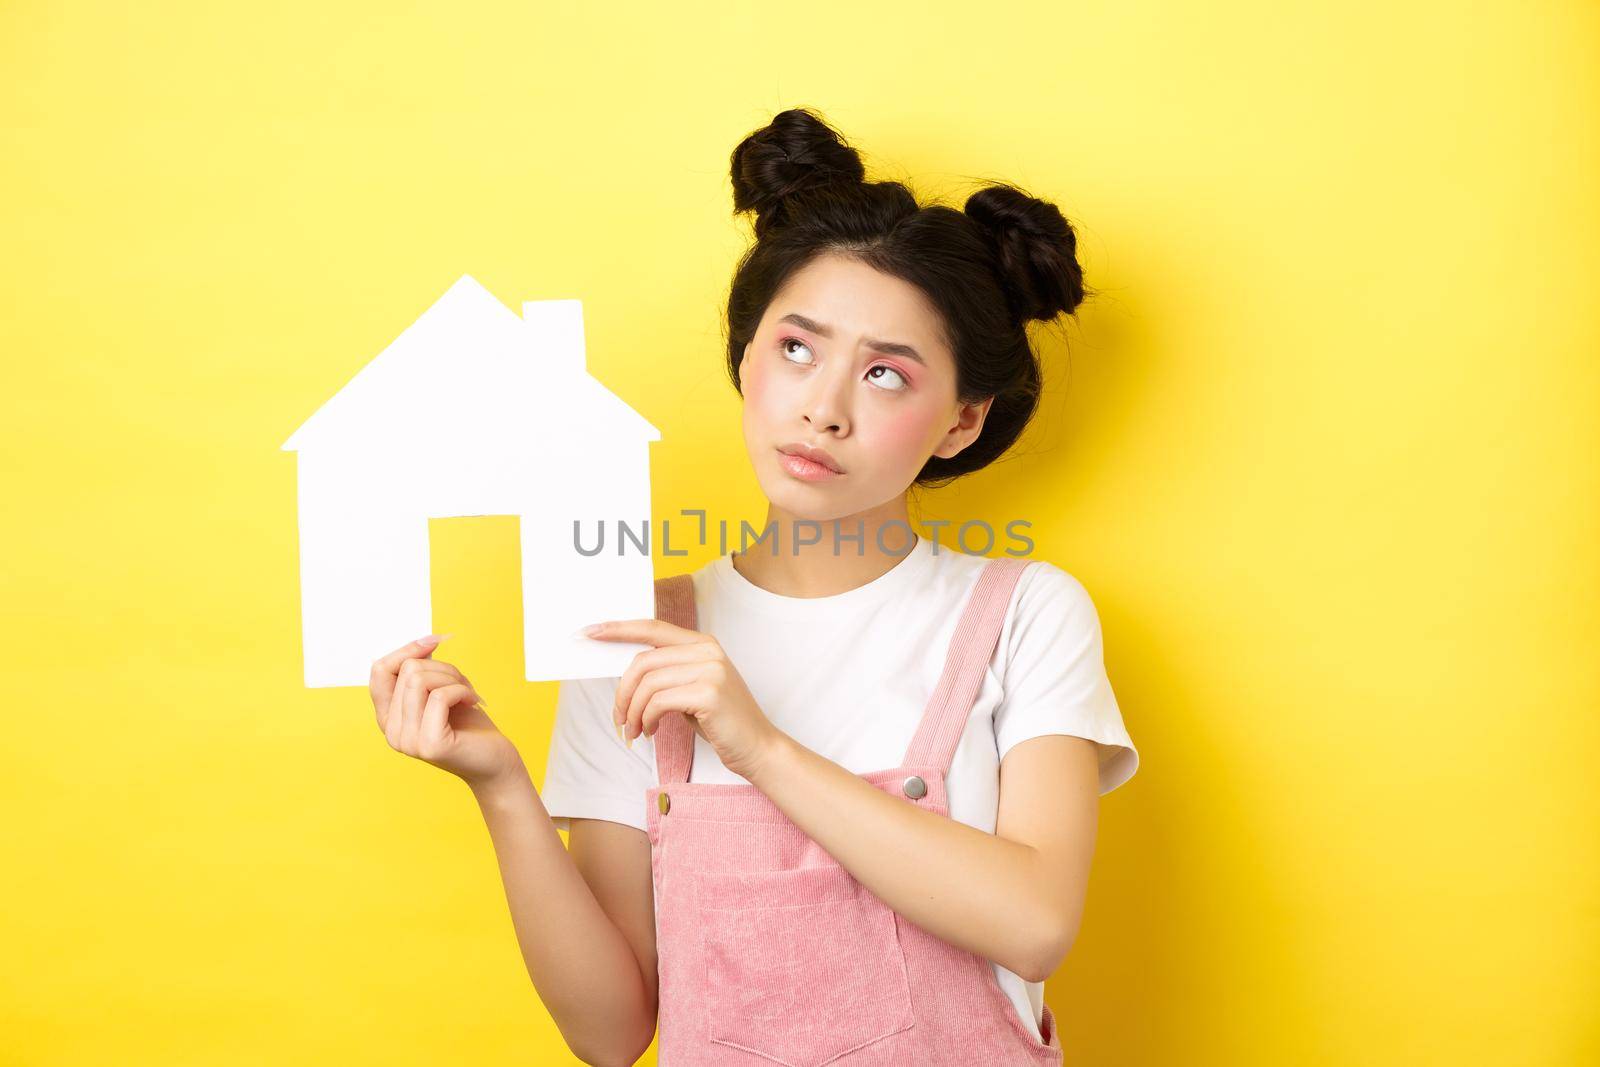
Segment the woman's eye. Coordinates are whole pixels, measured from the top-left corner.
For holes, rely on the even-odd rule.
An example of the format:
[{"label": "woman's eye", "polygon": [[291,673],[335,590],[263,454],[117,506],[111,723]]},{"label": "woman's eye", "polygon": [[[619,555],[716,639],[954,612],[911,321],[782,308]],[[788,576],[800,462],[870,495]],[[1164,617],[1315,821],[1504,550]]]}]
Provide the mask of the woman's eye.
[{"label": "woman's eye", "polygon": [[[909,386],[909,382],[902,373],[890,366],[880,364],[869,369],[867,373],[869,379],[888,391],[901,391]],[[807,343],[797,338],[785,338],[780,343],[780,350],[788,361],[802,365],[809,365],[815,360]],[[790,358],[791,352],[790,345],[797,345],[812,356],[809,360],[799,360]],[[874,374],[881,371],[892,377]]]},{"label": "woman's eye", "polygon": [[[899,384],[883,386],[890,391],[899,391],[903,389],[909,384],[903,375],[894,368],[879,364],[868,371],[869,379],[874,371],[884,371],[893,376]],[[876,381],[885,381],[880,378]]]}]

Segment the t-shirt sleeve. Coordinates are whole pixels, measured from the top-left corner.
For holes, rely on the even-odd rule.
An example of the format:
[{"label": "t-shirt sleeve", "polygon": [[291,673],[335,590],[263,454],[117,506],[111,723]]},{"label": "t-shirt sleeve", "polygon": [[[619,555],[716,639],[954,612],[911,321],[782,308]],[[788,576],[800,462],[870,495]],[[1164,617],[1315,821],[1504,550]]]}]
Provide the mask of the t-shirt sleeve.
[{"label": "t-shirt sleeve", "polygon": [[631,750],[617,737],[610,715],[619,679],[613,678],[562,679],[559,684],[555,720],[544,780],[539,792],[556,828],[568,832],[572,817],[608,820],[647,830],[645,792],[656,784],[652,746],[636,740]]},{"label": "t-shirt sleeve", "polygon": [[1099,792],[1102,796],[1130,778],[1138,767],[1138,754],[1126,728],[1104,666],[1102,629],[1098,615],[1088,591],[1075,577],[1047,561],[1037,561],[1020,576],[1005,646],[1002,699],[995,713],[995,738],[1001,761],[1014,745],[1037,736],[1060,734],[1084,737],[1096,743],[1099,757]]}]

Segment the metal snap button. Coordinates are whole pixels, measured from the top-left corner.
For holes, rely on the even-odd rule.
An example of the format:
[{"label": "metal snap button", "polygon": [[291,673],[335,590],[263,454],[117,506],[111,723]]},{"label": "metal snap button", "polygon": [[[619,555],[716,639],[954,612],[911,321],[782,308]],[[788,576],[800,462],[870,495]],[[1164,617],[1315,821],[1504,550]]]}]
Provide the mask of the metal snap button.
[{"label": "metal snap button", "polygon": [[670,807],[670,800],[668,795],[665,791],[658,793],[658,807],[660,812],[664,814],[668,812]]},{"label": "metal snap button", "polygon": [[903,783],[903,791],[906,796],[915,799],[923,797],[927,791],[926,783],[921,777],[913,775],[905,779]]}]

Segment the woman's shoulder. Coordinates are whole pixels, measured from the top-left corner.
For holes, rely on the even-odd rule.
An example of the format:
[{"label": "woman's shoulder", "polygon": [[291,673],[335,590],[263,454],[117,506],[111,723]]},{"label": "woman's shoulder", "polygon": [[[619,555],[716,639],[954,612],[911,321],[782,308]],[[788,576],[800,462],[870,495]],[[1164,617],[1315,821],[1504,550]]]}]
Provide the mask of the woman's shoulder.
[{"label": "woman's shoulder", "polygon": [[991,557],[969,554],[945,548],[938,555],[945,559],[941,569],[972,584],[987,566],[999,560],[1009,560],[1022,564],[1011,601],[1011,615],[1023,615],[1049,607],[1080,612],[1093,607],[1091,595],[1085,585],[1071,572],[1050,560],[1039,557],[1000,555]]},{"label": "woman's shoulder", "polygon": [[1072,572],[1049,560],[1033,559],[1022,569],[1017,582],[1001,643],[1011,653],[1030,645],[1037,647],[1043,642],[1059,647],[1061,642],[1072,642],[1098,638],[1100,623],[1097,608],[1087,586]]},{"label": "woman's shoulder", "polygon": [[1092,598],[1086,586],[1071,572],[1051,561],[1044,559],[1031,559],[1023,570],[1019,580],[1019,587],[1029,600],[1036,603],[1045,600],[1092,606]]}]

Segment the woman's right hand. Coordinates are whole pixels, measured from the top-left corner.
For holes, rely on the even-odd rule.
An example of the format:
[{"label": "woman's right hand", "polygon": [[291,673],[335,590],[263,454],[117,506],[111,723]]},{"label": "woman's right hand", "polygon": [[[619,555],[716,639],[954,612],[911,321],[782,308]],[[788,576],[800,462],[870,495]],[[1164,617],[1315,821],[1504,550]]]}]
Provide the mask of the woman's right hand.
[{"label": "woman's right hand", "polygon": [[393,651],[372,664],[369,687],[379,728],[392,748],[459,776],[475,789],[491,785],[521,768],[520,754],[481,708],[479,694],[455,666],[431,657],[441,638],[430,635]]}]

